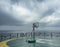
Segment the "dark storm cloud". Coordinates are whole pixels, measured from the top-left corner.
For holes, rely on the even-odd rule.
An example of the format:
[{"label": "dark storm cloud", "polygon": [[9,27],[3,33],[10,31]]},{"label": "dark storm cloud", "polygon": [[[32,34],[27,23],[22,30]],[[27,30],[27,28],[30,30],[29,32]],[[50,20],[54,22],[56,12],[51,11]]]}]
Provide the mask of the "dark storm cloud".
[{"label": "dark storm cloud", "polygon": [[[51,26],[52,27],[53,24],[55,28],[56,26],[60,26],[59,24],[60,23],[59,20],[55,20],[59,22],[55,22],[54,20],[52,20],[53,22],[55,22],[55,23],[52,24],[49,24],[52,23],[51,21],[51,18],[50,19],[48,19],[48,16],[51,16],[51,17],[54,16],[55,18],[52,18],[52,19],[55,19],[57,17],[58,14],[56,14],[57,9],[60,11],[58,8],[57,9],[55,9],[58,6],[59,7],[60,6],[59,4],[60,3],[59,0],[9,0],[9,1],[7,0],[6,1],[2,0],[3,2],[2,3],[0,2],[0,4],[1,6],[5,6],[6,8],[2,7],[3,10],[5,10],[3,12],[2,11],[0,12],[0,25],[20,25],[23,24],[25,22],[25,23],[28,23],[29,26],[29,23],[28,22],[30,22],[30,19],[32,21],[37,18],[37,19],[40,18],[39,20],[44,19],[45,16],[47,20],[50,20],[49,22],[45,22],[46,20],[43,21],[43,22],[40,23],[41,27]],[[13,8],[11,12],[9,11],[10,9],[8,9],[8,11],[7,11],[7,8],[12,7]],[[25,12],[23,12],[24,11],[28,12],[29,14],[27,15]],[[17,14],[13,16],[12,14],[10,14],[11,13]],[[15,20],[19,18],[20,21]],[[23,15],[20,14],[21,10]],[[56,15],[53,15],[54,12]],[[19,13],[19,17],[18,14],[15,13]],[[8,15],[11,15],[11,16],[8,16]],[[34,15],[32,13],[34,13]],[[26,15],[24,15],[25,13]],[[16,17],[16,19],[14,17]],[[4,4],[2,5],[2,4]],[[9,12],[9,14],[8,13]],[[59,13],[57,12],[57,13]],[[13,7],[14,7],[14,8]],[[5,13],[6,12],[6,13]],[[36,15],[36,16],[35,15]],[[55,16],[56,16],[56,17]],[[27,22],[26,22],[27,21]]]},{"label": "dark storm cloud", "polygon": [[1,10],[0,11],[0,25],[22,25],[22,21],[18,22],[17,20],[10,16],[8,16],[12,14],[8,14],[4,12]]},{"label": "dark storm cloud", "polygon": [[44,2],[46,0],[36,0],[39,2]]},{"label": "dark storm cloud", "polygon": [[50,27],[60,27],[60,20],[53,22],[48,24],[47,27],[49,26]]},{"label": "dark storm cloud", "polygon": [[40,25],[40,27],[46,27],[48,23],[45,23],[41,22]]},{"label": "dark storm cloud", "polygon": [[31,1],[33,2],[37,1],[38,2],[44,2],[46,0],[10,0],[12,4],[13,4],[21,2],[27,2],[27,3]]},{"label": "dark storm cloud", "polygon": [[40,16],[41,20],[43,18],[47,16],[48,16],[52,15],[55,11],[55,10],[51,8],[47,10],[42,14],[41,18]]},{"label": "dark storm cloud", "polygon": [[17,2],[17,4],[21,1],[19,0],[10,0],[11,2],[11,4],[16,4]]}]

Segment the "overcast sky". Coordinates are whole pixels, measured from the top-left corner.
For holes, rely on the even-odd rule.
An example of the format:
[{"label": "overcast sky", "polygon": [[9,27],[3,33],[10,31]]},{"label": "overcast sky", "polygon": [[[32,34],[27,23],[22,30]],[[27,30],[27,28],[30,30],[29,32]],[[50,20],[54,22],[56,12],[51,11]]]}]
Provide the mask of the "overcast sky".
[{"label": "overcast sky", "polygon": [[[0,30],[3,25],[4,27],[7,26],[18,26],[16,25],[21,26],[22,26],[27,28],[32,26],[32,23],[38,21],[40,23],[40,27],[41,29],[44,28],[50,27],[50,28],[54,27],[54,30],[56,28],[60,28],[60,0],[0,0]],[[24,29],[24,28],[23,27],[23,29]]]}]

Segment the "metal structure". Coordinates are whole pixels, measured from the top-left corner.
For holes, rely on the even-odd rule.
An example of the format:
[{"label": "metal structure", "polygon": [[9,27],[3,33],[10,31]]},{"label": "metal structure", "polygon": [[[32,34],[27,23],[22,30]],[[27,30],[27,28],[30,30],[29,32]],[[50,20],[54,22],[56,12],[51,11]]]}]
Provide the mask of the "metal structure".
[{"label": "metal structure", "polygon": [[28,43],[36,43],[35,36],[35,28],[38,28],[39,27],[39,23],[37,22],[35,23],[33,23],[33,29],[32,36],[32,40],[28,40]]}]

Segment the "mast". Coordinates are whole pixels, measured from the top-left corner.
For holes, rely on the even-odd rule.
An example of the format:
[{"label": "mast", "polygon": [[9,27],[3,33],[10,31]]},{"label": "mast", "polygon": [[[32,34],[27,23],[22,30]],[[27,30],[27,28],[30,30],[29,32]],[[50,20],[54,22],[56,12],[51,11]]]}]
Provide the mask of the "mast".
[{"label": "mast", "polygon": [[39,27],[39,23],[37,22],[35,23],[33,23],[33,27],[32,36],[32,40],[28,40],[28,43],[36,43],[35,36],[35,29]]},{"label": "mast", "polygon": [[35,28],[38,28],[39,27],[39,23],[37,22],[35,23],[33,23],[33,33],[32,31],[33,35],[33,40],[35,40]]}]

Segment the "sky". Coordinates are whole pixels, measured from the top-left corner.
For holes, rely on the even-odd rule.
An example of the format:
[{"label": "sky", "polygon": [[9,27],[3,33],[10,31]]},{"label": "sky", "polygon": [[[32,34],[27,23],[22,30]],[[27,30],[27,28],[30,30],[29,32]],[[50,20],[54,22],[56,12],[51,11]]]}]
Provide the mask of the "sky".
[{"label": "sky", "polygon": [[[46,29],[47,28],[47,31],[50,28],[50,31],[51,29],[58,30],[60,28],[60,0],[0,0],[0,30],[4,30],[5,28],[9,28],[10,29],[12,28],[13,29],[13,28],[16,29],[16,27],[17,27],[17,29],[22,26],[22,28],[19,28],[22,29],[22,30],[26,28],[26,31],[29,26],[29,29],[31,29],[30,27],[32,27],[32,23],[34,23],[34,22],[39,22],[40,25],[39,25],[40,27],[39,27],[39,30],[40,30],[40,28],[42,29]],[[7,27],[7,26],[9,26]],[[17,26],[15,27],[15,26]],[[20,26],[18,27],[18,26]],[[24,28],[22,29],[22,28]],[[13,27],[14,26],[14,27]],[[7,30],[7,29],[6,30]]]}]

